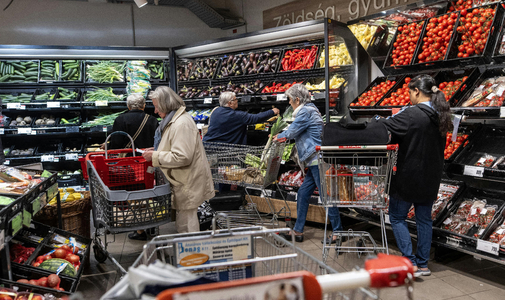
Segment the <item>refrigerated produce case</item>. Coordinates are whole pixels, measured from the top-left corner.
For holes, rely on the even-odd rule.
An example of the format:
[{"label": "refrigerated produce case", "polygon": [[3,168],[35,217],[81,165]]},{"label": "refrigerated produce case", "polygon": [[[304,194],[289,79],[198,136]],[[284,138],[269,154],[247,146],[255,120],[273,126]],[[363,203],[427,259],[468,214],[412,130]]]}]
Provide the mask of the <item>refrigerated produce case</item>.
[{"label": "refrigerated produce case", "polygon": [[[356,97],[348,108],[351,115],[357,118],[368,118],[376,115],[389,116],[397,112],[402,106],[392,105],[384,106],[385,102],[400,102],[403,87],[408,79],[420,74],[427,74],[434,77],[439,88],[445,93],[455,119],[455,130],[448,135],[446,143],[445,158],[445,175],[462,183],[463,190],[449,200],[446,207],[434,224],[434,237],[433,242],[437,250],[437,255],[445,249],[456,250],[505,265],[504,248],[496,241],[502,232],[492,233],[503,224],[503,199],[505,187],[503,172],[500,168],[504,154],[502,150],[501,140],[505,137],[503,118],[505,114],[503,103],[504,89],[501,83],[505,81],[504,61],[504,3],[491,1],[475,2],[473,6],[462,12],[453,1],[422,1],[409,5],[348,22],[349,27],[359,28],[367,34],[358,34],[357,37],[380,70],[386,76],[377,78],[367,88],[358,91],[360,97]],[[455,18],[452,34],[446,41],[447,51],[443,59],[422,63],[417,62],[422,58],[422,43],[427,41],[428,24],[424,24],[419,36],[416,40],[414,54],[411,60],[404,65],[392,65],[392,51],[398,44],[393,44],[398,35],[397,28],[411,22],[429,21],[432,17],[434,21],[447,13],[449,18]],[[453,222],[457,229],[443,223],[447,218],[456,213],[458,207],[464,200],[476,198],[495,204],[494,213],[484,231],[479,231],[477,226],[465,223],[457,224]],[[489,27],[489,35],[476,41],[473,46],[474,50],[467,52],[467,48],[460,46],[465,39],[471,42],[474,37],[473,31],[480,27],[485,31]],[[358,213],[350,211],[349,216],[378,224],[377,213],[359,210]],[[373,89],[379,82],[397,82],[384,91],[381,87]],[[415,236],[415,221],[410,219],[411,234]],[[360,105],[367,96],[373,98],[367,106]],[[474,15],[485,18],[472,25]],[[489,244],[489,237],[494,234],[494,243]],[[463,20],[468,14],[472,14],[472,20]],[[442,227],[450,228],[463,234],[453,232]]]}]

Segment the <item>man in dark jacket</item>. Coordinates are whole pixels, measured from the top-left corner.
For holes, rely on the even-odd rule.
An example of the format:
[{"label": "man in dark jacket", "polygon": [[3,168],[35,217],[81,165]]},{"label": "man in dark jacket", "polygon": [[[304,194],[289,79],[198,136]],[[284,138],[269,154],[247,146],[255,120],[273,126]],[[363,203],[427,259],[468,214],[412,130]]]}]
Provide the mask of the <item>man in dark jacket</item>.
[{"label": "man in dark jacket", "polygon": [[279,109],[275,108],[267,111],[256,114],[251,114],[241,111],[237,111],[238,103],[235,93],[231,92],[223,92],[219,98],[220,106],[211,113],[210,122],[207,134],[203,138],[203,142],[214,142],[247,145],[247,125],[253,124],[265,121],[270,118],[279,113]]},{"label": "man in dark jacket", "polygon": [[[133,94],[127,97],[127,104],[129,111],[118,116],[115,120],[113,125],[112,132],[121,131],[128,133],[133,138],[142,124],[144,124],[142,129],[134,141],[135,148],[146,148],[153,147],[154,143],[154,136],[158,123],[156,118],[144,112],[145,106],[145,98],[139,94]],[[110,139],[110,149],[124,149],[130,141],[126,136],[117,134],[112,136]]]}]

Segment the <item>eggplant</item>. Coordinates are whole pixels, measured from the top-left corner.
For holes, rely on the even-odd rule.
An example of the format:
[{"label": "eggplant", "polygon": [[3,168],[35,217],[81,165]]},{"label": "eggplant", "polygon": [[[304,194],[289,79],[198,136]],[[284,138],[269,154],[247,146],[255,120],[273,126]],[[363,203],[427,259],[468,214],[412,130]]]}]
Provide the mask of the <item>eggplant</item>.
[{"label": "eggplant", "polygon": [[247,70],[247,73],[250,74],[251,74],[252,68],[253,67],[249,67]]},{"label": "eggplant", "polygon": [[231,54],[228,58],[227,63],[226,61],[226,65],[230,65],[232,62],[234,58],[233,54],[232,56]]},{"label": "eggplant", "polygon": [[248,61],[247,60],[244,56],[244,58],[242,60],[243,65],[246,65]]},{"label": "eggplant", "polygon": [[259,68],[261,69],[262,67],[265,73],[270,71],[270,65],[268,64],[264,65],[263,65]]},{"label": "eggplant", "polygon": [[249,59],[251,62],[255,60],[256,55],[254,53],[250,53],[249,55]]},{"label": "eggplant", "polygon": [[264,72],[265,68],[265,66],[263,65],[261,66],[257,69],[257,73],[261,73]]}]

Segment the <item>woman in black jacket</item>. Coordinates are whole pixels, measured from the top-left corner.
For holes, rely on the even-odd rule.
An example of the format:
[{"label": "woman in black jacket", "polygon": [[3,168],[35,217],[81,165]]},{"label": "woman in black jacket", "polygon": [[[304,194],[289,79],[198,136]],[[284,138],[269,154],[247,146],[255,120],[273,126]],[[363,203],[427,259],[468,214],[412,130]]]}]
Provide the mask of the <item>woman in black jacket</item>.
[{"label": "woman in black jacket", "polygon": [[[390,190],[389,215],[395,238],[402,255],[410,259],[415,267],[415,276],[427,276],[431,274],[427,264],[430,254],[432,234],[432,222],[431,215],[433,203],[436,199],[443,170],[445,139],[447,131],[452,130],[452,125],[449,105],[445,99],[443,92],[438,89],[433,78],[428,75],[419,75],[408,83],[410,99],[413,105],[402,110],[388,119],[381,120],[391,134],[392,142],[399,144],[396,174],[392,176]],[[414,204],[418,236],[417,249],[415,256],[412,250],[412,244],[406,221],[408,213],[412,205]]]}]

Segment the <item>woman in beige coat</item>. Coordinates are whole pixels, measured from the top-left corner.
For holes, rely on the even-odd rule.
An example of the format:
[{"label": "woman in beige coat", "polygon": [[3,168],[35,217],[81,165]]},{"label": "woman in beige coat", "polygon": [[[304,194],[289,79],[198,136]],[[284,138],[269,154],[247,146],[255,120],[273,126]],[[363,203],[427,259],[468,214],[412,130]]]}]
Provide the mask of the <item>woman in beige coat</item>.
[{"label": "woman in beige coat", "polygon": [[199,221],[197,215],[197,208],[206,200],[213,198],[215,194],[211,173],[199,132],[191,116],[186,112],[183,100],[171,89],[165,86],[161,86],[149,94],[155,107],[155,111],[163,119],[156,131],[154,148],[143,153],[143,157],[148,161],[152,161],[153,167],[160,167],[170,182],[173,196],[172,208],[176,210],[176,228],[179,233],[199,231]]}]

